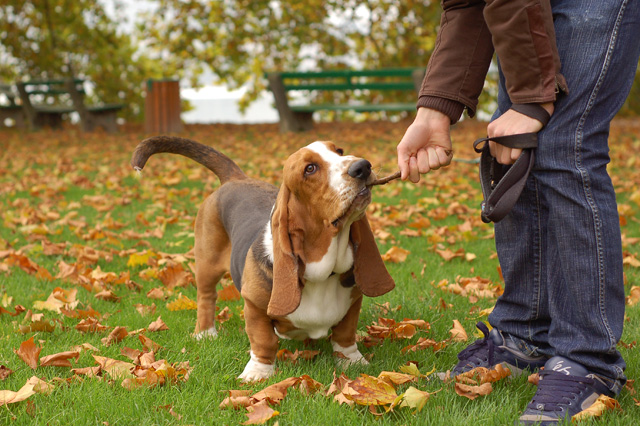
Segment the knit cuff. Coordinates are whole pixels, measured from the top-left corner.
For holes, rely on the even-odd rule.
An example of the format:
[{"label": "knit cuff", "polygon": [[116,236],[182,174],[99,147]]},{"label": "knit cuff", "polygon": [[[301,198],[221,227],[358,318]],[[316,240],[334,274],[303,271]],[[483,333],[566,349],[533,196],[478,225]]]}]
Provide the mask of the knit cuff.
[{"label": "knit cuff", "polygon": [[464,110],[465,105],[459,102],[444,98],[424,95],[419,97],[417,104],[417,108],[424,107],[434,109],[439,111],[448,116],[451,120],[451,124],[455,124],[460,118]]}]

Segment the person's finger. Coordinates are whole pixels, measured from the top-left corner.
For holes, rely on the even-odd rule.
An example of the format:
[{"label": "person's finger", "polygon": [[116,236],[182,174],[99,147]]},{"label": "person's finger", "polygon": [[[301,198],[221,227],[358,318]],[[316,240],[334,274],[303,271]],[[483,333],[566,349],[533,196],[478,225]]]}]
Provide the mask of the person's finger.
[{"label": "person's finger", "polygon": [[409,179],[414,183],[415,183],[419,182],[420,178],[420,174],[418,170],[417,162],[417,158],[413,156],[409,158]]},{"label": "person's finger", "polygon": [[522,153],[522,149],[512,149],[511,152],[511,159],[512,163],[516,161],[519,158]]},{"label": "person's finger", "polygon": [[420,149],[417,154],[417,164],[418,172],[422,174],[428,173],[431,169],[430,167],[429,160],[428,152],[424,149]]},{"label": "person's finger", "polygon": [[401,178],[402,180],[406,180],[408,178],[409,174],[409,162],[410,156],[399,147],[398,148],[398,167],[401,173]]},{"label": "person's finger", "polygon": [[436,147],[436,152],[439,161],[440,167],[448,166],[451,162],[453,155],[452,151],[450,149],[449,151],[442,147]]},{"label": "person's finger", "polygon": [[497,145],[495,142],[491,141],[489,141],[489,145],[490,151],[491,156],[495,158],[497,157],[496,151],[497,147]]}]

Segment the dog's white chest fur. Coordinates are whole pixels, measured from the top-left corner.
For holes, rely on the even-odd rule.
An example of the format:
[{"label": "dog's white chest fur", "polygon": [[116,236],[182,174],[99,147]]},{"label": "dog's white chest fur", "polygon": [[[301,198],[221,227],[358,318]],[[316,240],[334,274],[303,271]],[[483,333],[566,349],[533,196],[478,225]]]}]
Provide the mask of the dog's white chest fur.
[{"label": "dog's white chest fur", "polygon": [[309,338],[316,339],[328,336],[330,328],[338,323],[343,319],[351,305],[351,293],[352,289],[343,287],[340,282],[340,274],[348,271],[353,266],[353,250],[349,243],[349,226],[346,226],[338,235],[334,237],[326,253],[320,261],[306,263],[305,268],[305,284],[302,290],[300,304],[297,309],[286,317],[297,329],[289,332],[285,335],[278,333],[281,338],[302,339]]}]

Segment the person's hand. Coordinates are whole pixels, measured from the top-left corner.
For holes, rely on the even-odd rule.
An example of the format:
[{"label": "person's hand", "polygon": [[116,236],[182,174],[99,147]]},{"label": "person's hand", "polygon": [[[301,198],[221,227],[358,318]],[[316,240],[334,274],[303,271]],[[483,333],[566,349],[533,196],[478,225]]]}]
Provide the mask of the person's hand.
[{"label": "person's hand", "polygon": [[[543,125],[540,121],[510,109],[487,126],[487,134],[488,138],[526,133],[537,133],[542,129]],[[510,148],[489,140],[490,153],[499,163],[507,165],[512,164],[517,160],[523,150],[520,149]],[[542,103],[541,106],[552,116],[554,109],[553,103]]]},{"label": "person's hand", "polygon": [[428,108],[419,108],[415,120],[408,128],[397,147],[397,158],[402,180],[409,179],[416,184],[420,179],[420,175],[450,164],[453,155],[450,134],[450,120],[448,116],[436,110]]}]

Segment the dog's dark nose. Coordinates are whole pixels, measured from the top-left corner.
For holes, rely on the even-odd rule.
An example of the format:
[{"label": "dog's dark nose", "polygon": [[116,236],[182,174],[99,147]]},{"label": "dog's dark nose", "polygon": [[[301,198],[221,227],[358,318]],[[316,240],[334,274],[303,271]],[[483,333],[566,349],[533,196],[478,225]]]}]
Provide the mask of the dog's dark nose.
[{"label": "dog's dark nose", "polygon": [[353,178],[365,180],[370,176],[372,167],[370,162],[364,159],[360,159],[349,166],[348,173]]}]

